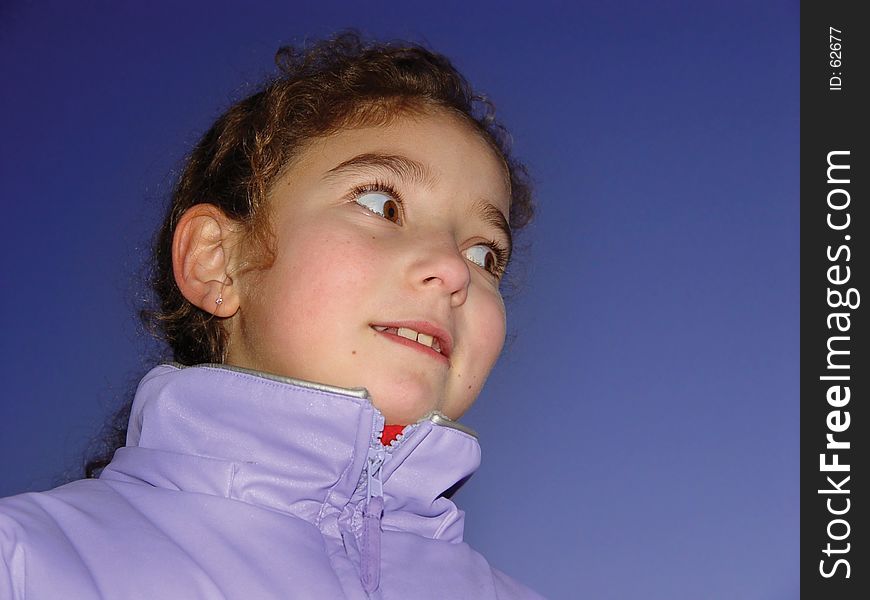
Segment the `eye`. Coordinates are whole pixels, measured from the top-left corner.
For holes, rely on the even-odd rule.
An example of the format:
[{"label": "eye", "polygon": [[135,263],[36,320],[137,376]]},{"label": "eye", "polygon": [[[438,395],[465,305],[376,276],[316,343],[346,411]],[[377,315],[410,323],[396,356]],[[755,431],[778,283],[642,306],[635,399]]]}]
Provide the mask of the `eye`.
[{"label": "eye", "polygon": [[398,224],[402,224],[399,202],[395,197],[388,192],[379,190],[367,190],[363,189],[358,191],[354,200],[362,206],[386,219]]},{"label": "eye", "polygon": [[465,252],[467,257],[473,262],[494,275],[500,276],[499,262],[499,258],[496,251],[490,246],[486,244],[478,244],[469,248]]}]

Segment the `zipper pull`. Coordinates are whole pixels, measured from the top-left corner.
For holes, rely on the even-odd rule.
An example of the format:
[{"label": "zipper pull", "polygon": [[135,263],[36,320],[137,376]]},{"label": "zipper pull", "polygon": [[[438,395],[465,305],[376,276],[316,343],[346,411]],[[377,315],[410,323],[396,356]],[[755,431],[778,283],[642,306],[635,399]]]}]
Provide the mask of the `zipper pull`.
[{"label": "zipper pull", "polygon": [[377,448],[370,447],[368,453],[367,484],[367,494],[366,499],[368,503],[373,496],[383,496],[383,486],[381,476],[381,469],[386,457],[386,452],[383,447]]},{"label": "zipper pull", "polygon": [[386,451],[382,448],[369,448],[367,471],[367,491],[363,514],[362,530],[360,535],[361,557],[361,582],[365,591],[370,594],[379,587],[380,571],[380,541],[381,531],[380,526],[384,505],[381,469],[386,457]]}]

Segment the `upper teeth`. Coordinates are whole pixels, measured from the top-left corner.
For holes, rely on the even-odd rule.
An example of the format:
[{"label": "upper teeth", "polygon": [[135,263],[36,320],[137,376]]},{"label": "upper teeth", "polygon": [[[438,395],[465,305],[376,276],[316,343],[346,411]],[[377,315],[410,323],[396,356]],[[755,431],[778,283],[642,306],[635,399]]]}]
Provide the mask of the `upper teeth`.
[{"label": "upper teeth", "polygon": [[440,345],[437,339],[432,336],[418,332],[410,328],[400,327],[399,328],[383,326],[373,326],[376,330],[384,332],[385,331],[396,334],[407,339],[413,340],[434,350],[440,353],[441,349]]}]

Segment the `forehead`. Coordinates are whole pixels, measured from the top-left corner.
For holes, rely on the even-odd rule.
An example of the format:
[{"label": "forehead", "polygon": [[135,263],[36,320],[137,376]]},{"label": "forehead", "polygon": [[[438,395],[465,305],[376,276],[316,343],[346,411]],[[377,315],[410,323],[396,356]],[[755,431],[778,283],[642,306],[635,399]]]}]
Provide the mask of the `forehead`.
[{"label": "forehead", "polygon": [[[373,174],[377,171],[405,171],[406,178],[428,189],[450,194],[452,198],[491,203],[507,217],[510,205],[510,181],[506,165],[502,158],[471,124],[458,117],[442,111],[432,111],[419,114],[403,114],[396,117],[387,125],[340,130],[332,135],[314,140],[305,148],[288,171],[297,176],[304,173],[303,177],[329,178],[331,172],[356,170],[361,173]],[[388,164],[359,158],[367,156],[392,156],[401,159]]]}]

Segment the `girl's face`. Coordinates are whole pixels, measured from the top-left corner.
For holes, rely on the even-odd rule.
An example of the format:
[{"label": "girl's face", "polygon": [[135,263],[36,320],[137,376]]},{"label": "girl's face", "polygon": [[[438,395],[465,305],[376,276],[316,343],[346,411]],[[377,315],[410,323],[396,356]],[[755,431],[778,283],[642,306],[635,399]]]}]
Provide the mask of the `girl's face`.
[{"label": "girl's face", "polygon": [[[390,126],[346,130],[312,143],[275,186],[269,198],[277,257],[270,269],[239,276],[241,305],[231,324],[227,363],[287,376],[347,387],[365,387],[389,424],[411,424],[433,409],[457,420],[475,400],[500,353],[505,337],[505,311],[498,278],[511,242],[507,230],[510,194],[506,170],[498,156],[466,123],[443,112],[397,118]],[[410,340],[419,333],[434,335],[442,352],[431,349],[425,336]],[[492,251],[493,242],[505,252]]]}]

